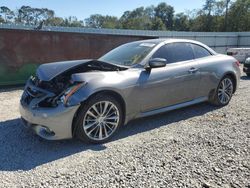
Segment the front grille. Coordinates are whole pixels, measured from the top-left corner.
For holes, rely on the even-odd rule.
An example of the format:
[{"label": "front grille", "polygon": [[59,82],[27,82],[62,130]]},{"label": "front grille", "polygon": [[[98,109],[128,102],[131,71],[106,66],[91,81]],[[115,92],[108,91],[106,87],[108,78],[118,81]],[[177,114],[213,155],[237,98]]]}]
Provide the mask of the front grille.
[{"label": "front grille", "polygon": [[35,85],[38,82],[34,82],[34,77],[31,77],[26,86],[22,96],[21,99],[21,103],[26,106],[30,104],[33,99],[37,98],[41,98],[45,96],[46,94],[43,92]]}]

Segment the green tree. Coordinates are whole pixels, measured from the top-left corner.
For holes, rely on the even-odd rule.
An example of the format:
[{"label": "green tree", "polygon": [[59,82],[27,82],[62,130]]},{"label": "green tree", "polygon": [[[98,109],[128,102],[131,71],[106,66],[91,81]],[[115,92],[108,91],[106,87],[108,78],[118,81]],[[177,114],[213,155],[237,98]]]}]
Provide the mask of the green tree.
[{"label": "green tree", "polygon": [[55,26],[64,26],[64,19],[60,17],[52,17],[48,19],[47,19],[45,23],[46,25]]},{"label": "green tree", "polygon": [[212,31],[213,20],[214,16],[213,18],[212,13],[214,11],[215,3],[217,1],[213,0],[206,0],[205,5],[203,7],[204,14],[207,16],[205,16],[204,25],[205,31]]},{"label": "green tree", "polygon": [[144,7],[140,7],[133,10],[124,12],[124,13],[120,19],[121,24],[123,29],[130,29],[149,30],[166,30],[166,28],[165,24],[162,20],[161,18],[155,16],[155,8],[154,6],[150,6],[145,8]]},{"label": "green tree", "polygon": [[3,19],[1,15],[0,16],[0,23],[4,23],[5,20]]},{"label": "green tree", "polygon": [[31,21],[32,22],[34,18],[32,16],[32,8],[29,6],[23,6],[19,9],[18,10],[18,15],[16,20],[19,24],[20,23],[31,25]]},{"label": "green tree", "polygon": [[15,15],[13,11],[11,11],[8,7],[4,6],[1,6],[0,9],[0,15],[2,22],[9,23],[11,23]]},{"label": "green tree", "polygon": [[18,8],[16,20],[17,23],[21,23],[29,25],[36,25],[40,23],[41,21],[45,21],[54,17],[54,11],[46,8],[33,8],[29,6],[22,6],[19,10]]},{"label": "green tree", "polygon": [[206,21],[207,17],[203,10],[193,10],[193,12],[194,16],[189,20],[189,25],[190,31],[206,31],[206,25],[204,24]]},{"label": "green tree", "polygon": [[176,14],[174,18],[174,30],[179,31],[189,31],[189,21],[188,16],[183,13],[178,13],[180,14]]},{"label": "green tree", "polygon": [[85,21],[86,27],[97,28],[110,28],[114,29],[115,28],[119,28],[119,21],[117,17],[111,16],[103,16],[99,14],[94,14],[93,16],[92,14],[89,18],[85,19]]},{"label": "green tree", "polygon": [[117,17],[113,16],[106,16],[104,17],[103,28],[117,29],[121,27],[120,22],[119,24],[119,19]]},{"label": "green tree", "polygon": [[145,8],[144,10],[144,14],[151,18],[152,19],[156,18],[155,17],[155,8],[152,4],[151,6]]},{"label": "green tree", "polygon": [[161,3],[156,7],[155,8],[155,17],[156,17],[160,18],[165,25],[165,26],[168,30],[172,30],[173,28],[174,9],[173,7],[165,3]]},{"label": "green tree", "polygon": [[[166,3],[161,3],[156,6],[140,7],[130,11],[125,11],[119,20],[117,17],[107,15],[105,16],[98,14],[91,15],[89,18],[85,19],[85,27],[100,28],[118,28],[129,29],[152,30],[165,30],[188,31],[250,31],[250,0],[205,0],[202,8],[197,10],[193,10],[183,13],[174,14],[174,8]],[[72,27],[84,27],[84,22],[72,16],[66,18],[56,17],[54,11],[46,8],[35,8],[28,6],[23,6],[14,11],[5,6],[1,6],[0,9],[0,23],[17,23],[31,25],[38,25],[41,21],[46,25]]]},{"label": "green tree", "polygon": [[151,29],[154,30],[166,30],[165,24],[164,24],[160,18],[156,17],[152,19],[152,24]]},{"label": "green tree", "polygon": [[86,27],[95,28],[101,28],[103,24],[103,16],[99,14],[93,14],[95,15],[91,15],[89,18],[85,19],[85,21]]},{"label": "green tree", "polygon": [[152,24],[151,11],[148,10],[150,9],[144,9],[144,7],[140,7],[132,11],[128,11],[124,12],[124,13],[120,19],[121,24],[123,29],[133,29],[144,30],[148,30],[152,29]]},{"label": "green tree", "polygon": [[230,22],[228,25],[228,30],[231,31],[250,31],[250,0],[237,0],[237,1],[233,3],[229,9],[228,16],[228,20],[229,18]]},{"label": "green tree", "polygon": [[84,26],[84,22],[80,20],[79,20],[74,16],[70,16],[67,18],[65,18],[63,23],[62,26],[69,27],[82,27]]},{"label": "green tree", "polygon": [[221,1],[216,1],[214,6],[213,25],[213,29],[211,30],[216,31],[225,31],[225,11],[226,7],[225,0],[219,0]]},{"label": "green tree", "polygon": [[229,5],[231,1],[232,0],[224,0],[224,5],[226,10],[225,11],[224,27],[224,30],[227,31],[228,29],[227,30],[228,26],[228,13]]}]

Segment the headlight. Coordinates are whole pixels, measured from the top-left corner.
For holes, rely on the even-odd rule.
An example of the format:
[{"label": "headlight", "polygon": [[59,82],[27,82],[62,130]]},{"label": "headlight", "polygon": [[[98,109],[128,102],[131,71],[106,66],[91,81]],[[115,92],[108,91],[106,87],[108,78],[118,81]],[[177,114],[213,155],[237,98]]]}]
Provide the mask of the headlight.
[{"label": "headlight", "polygon": [[87,83],[84,82],[82,83],[77,83],[77,84],[70,87],[66,90],[64,94],[61,98],[61,100],[66,106],[67,104],[67,103],[70,97],[76,92],[83,86]]}]

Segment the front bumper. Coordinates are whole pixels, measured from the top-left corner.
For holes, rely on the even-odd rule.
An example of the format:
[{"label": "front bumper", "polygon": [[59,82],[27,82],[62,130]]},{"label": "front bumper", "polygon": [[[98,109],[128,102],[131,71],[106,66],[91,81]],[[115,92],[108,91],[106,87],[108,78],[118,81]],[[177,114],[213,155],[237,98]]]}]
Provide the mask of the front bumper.
[{"label": "front bumper", "polygon": [[49,97],[54,96],[54,94],[39,87],[34,84],[30,78],[26,84],[24,92],[20,101],[19,109],[21,116],[22,121],[25,126],[33,129],[36,134],[45,139],[50,140],[54,140],[67,139],[72,138],[72,125],[74,116],[79,106],[80,105],[70,106],[66,106],[62,103],[60,103],[55,107],[43,107],[39,106],[40,102]]},{"label": "front bumper", "polygon": [[50,140],[54,140],[67,139],[72,138],[72,124],[74,116],[78,108],[78,106],[68,107],[66,107],[62,104],[54,108],[41,108],[33,109],[30,107],[24,107],[20,102],[19,108],[22,119],[23,125],[24,123],[26,127],[32,128],[36,134],[45,139]]}]

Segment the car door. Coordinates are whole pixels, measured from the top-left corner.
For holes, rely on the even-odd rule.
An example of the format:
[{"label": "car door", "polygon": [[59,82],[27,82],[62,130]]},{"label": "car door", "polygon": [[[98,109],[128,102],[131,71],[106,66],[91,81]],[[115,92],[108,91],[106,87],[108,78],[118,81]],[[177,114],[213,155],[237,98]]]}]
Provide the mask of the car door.
[{"label": "car door", "polygon": [[218,79],[217,78],[215,72],[211,70],[214,70],[214,63],[212,62],[216,61],[216,60],[209,51],[205,48],[197,44],[190,44],[193,49],[195,57],[197,63],[197,67],[200,73],[201,77],[200,81],[199,86],[196,93],[197,97],[201,97],[208,96],[211,89],[212,88],[217,87],[213,85],[217,82],[215,82],[213,81]]},{"label": "car door", "polygon": [[148,71],[142,71],[141,76],[140,89],[142,93],[142,100],[141,111],[144,112],[189,101],[195,99],[197,90],[200,79],[199,69],[198,71],[197,66],[191,46],[187,43],[170,43],[172,44],[167,44],[159,48],[152,56],[152,58],[162,58],[166,59],[168,63],[167,63],[166,67],[160,68],[155,68]]}]

